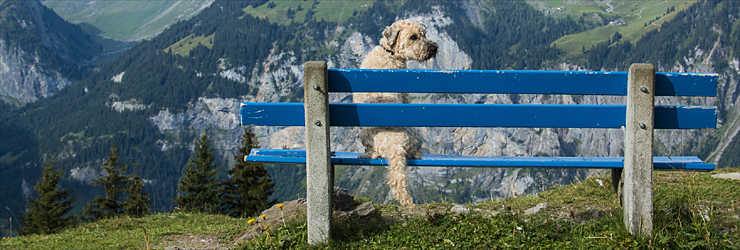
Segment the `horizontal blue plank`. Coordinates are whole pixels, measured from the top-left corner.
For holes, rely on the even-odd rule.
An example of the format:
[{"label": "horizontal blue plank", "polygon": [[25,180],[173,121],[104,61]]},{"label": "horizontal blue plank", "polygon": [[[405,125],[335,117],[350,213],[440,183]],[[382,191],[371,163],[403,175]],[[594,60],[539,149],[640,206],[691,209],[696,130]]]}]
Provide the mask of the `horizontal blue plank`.
[{"label": "horizontal blue plank", "polygon": [[[574,71],[510,71],[488,70],[430,70],[388,69],[328,69],[329,92],[388,92],[429,93],[488,93],[511,94],[565,94],[588,95],[627,95],[628,72]],[[660,96],[716,96],[718,73],[669,73],[657,72],[656,77],[656,86],[655,95]]]},{"label": "horizontal blue plank", "polygon": [[[619,128],[625,125],[627,108],[623,105],[551,105],[499,104],[330,104],[330,126],[372,126],[385,127],[389,126],[410,127],[535,127],[558,128]],[[294,126],[304,126],[304,103],[243,103],[241,112],[243,125]],[[655,129],[696,129],[716,127],[716,107],[704,106],[655,106]]]},{"label": "horizontal blue plank", "polygon": [[[424,154],[421,159],[408,159],[408,166],[451,167],[458,167],[511,168],[515,167],[546,168],[586,168],[609,169],[622,169],[624,165],[622,157],[522,157],[494,156],[488,157],[472,156],[432,155]],[[249,162],[275,163],[282,164],[306,164],[305,150],[253,149],[250,155],[244,158]],[[704,163],[696,156],[660,156],[654,158],[654,169],[665,170],[686,170],[709,171],[714,170],[714,164]],[[386,166],[388,162],[384,159],[358,159],[359,153],[345,152],[332,152],[331,162],[336,165]]]}]

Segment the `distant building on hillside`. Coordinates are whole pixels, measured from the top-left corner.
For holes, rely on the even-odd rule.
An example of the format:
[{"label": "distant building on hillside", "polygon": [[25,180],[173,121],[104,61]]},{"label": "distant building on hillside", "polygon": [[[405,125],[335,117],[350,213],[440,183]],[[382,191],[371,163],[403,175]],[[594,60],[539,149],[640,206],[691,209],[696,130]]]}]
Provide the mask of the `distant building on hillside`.
[{"label": "distant building on hillside", "polygon": [[609,23],[609,24],[614,25],[621,25],[619,26],[627,25],[627,23],[621,18],[614,20]]}]

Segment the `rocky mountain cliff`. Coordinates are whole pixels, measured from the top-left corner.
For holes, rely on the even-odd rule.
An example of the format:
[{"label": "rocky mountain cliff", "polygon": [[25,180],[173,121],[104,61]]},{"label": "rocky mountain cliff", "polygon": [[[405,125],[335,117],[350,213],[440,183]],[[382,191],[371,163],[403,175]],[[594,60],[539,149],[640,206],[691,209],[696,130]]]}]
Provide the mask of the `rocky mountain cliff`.
[{"label": "rocky mountain cliff", "polygon": [[38,56],[34,56],[29,55],[18,46],[12,46],[3,40],[0,40],[0,82],[0,99],[9,104],[16,106],[21,106],[26,103],[33,102],[40,98],[44,98],[50,96],[71,83],[71,81],[57,72],[49,72],[45,70],[37,64],[39,60]]},{"label": "rocky mountain cliff", "polygon": [[1,32],[0,41],[0,99],[7,103],[18,106],[52,95],[66,86],[81,76],[80,66],[93,58],[93,55],[100,51],[100,47],[85,33],[78,27],[66,22],[49,9],[45,7],[37,0],[29,1],[0,1],[2,15],[0,25]]},{"label": "rocky mountain cliff", "polygon": [[[142,39],[146,38],[150,39],[174,23],[189,19],[210,5],[214,1],[169,1],[139,2],[136,8],[131,8],[133,2],[101,1],[48,1],[30,0],[26,1],[2,0],[2,35],[0,41],[0,99],[9,104],[19,106],[50,96],[72,83],[87,75],[92,62],[101,59],[110,60]],[[64,20],[56,13],[64,14]],[[56,12],[49,8],[55,8]]]}]

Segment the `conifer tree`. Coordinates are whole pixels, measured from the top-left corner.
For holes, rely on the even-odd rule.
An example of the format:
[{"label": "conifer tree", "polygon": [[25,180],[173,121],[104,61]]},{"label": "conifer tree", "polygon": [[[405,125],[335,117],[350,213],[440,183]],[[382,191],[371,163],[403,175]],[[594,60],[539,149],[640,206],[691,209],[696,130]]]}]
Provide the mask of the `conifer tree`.
[{"label": "conifer tree", "polygon": [[222,181],[215,177],[219,172],[219,164],[214,157],[213,149],[206,133],[204,132],[192,156],[185,167],[185,172],[178,185],[179,195],[174,199],[179,208],[185,211],[194,212],[216,213],[220,211],[220,199],[223,195]]},{"label": "conifer tree", "polygon": [[140,217],[146,215],[151,214],[151,211],[148,206],[149,201],[150,201],[148,193],[143,191],[143,186],[144,182],[139,176],[134,173],[128,176],[128,180],[129,184],[127,191],[127,198],[123,205],[125,212],[125,214],[136,217]]},{"label": "conifer tree", "polygon": [[118,162],[119,155],[117,153],[118,148],[114,145],[110,152],[112,152],[107,161],[100,166],[104,171],[106,175],[101,175],[101,177],[93,181],[95,184],[103,186],[105,191],[105,197],[98,195],[83,208],[83,212],[88,220],[97,220],[105,218],[110,218],[121,214],[125,211],[124,208],[123,196],[128,188],[129,183],[128,176],[123,175],[129,164],[124,165]]},{"label": "conifer tree", "polygon": [[28,204],[27,209],[23,215],[25,226],[20,229],[21,234],[46,234],[55,233],[75,223],[77,218],[75,216],[61,217],[73,209],[72,205],[76,198],[70,198],[73,191],[72,189],[64,190],[59,186],[59,180],[63,173],[62,171],[56,171],[56,162],[52,156],[45,164],[41,180],[33,187],[39,194],[39,198],[27,197]]},{"label": "conifer tree", "polygon": [[254,134],[248,127],[244,127],[243,137],[241,141],[242,145],[234,159],[236,163],[234,167],[228,171],[230,178],[227,184],[227,199],[226,206],[228,215],[246,217],[258,213],[272,205],[277,201],[271,200],[268,198],[273,192],[274,184],[269,173],[267,172],[262,164],[245,162],[245,156],[249,155],[252,148],[259,147]]}]

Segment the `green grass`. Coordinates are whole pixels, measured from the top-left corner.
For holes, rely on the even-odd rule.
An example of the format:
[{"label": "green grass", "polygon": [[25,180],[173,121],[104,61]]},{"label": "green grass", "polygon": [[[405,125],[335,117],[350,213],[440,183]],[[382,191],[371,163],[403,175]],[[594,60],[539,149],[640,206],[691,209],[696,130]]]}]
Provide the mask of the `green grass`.
[{"label": "green grass", "polygon": [[[603,8],[606,5],[601,5],[591,0],[582,0],[576,4],[568,5],[564,5],[564,1],[560,0],[539,0],[538,3],[544,3],[545,8],[548,10],[554,10],[550,13],[557,16],[574,15],[579,15],[582,13],[586,13],[603,12],[602,6]],[[559,11],[555,11],[554,9],[559,7],[563,7],[563,10]]]},{"label": "green grass", "polygon": [[334,22],[341,23],[345,21],[351,17],[354,11],[361,12],[365,11],[371,7],[372,7],[375,1],[373,0],[360,0],[358,1],[321,1],[314,10],[315,12],[314,16],[313,16],[315,20],[322,20]]},{"label": "green grass", "polygon": [[203,45],[210,49],[213,47],[213,38],[215,37],[215,33],[208,36],[198,36],[190,35],[184,38],[172,45],[162,50],[167,53],[171,49],[173,54],[177,54],[184,57],[187,57],[192,49],[199,45]]},{"label": "green grass", "polygon": [[149,245],[153,247],[178,236],[199,235],[212,235],[224,242],[228,243],[246,227],[247,219],[237,219],[226,216],[216,215],[181,213],[163,213],[140,218],[122,217],[102,220],[97,222],[82,224],[75,228],[69,229],[57,234],[47,235],[35,235],[2,239],[0,243],[0,249],[146,249],[147,242],[144,233],[145,228],[149,241]]},{"label": "green grass", "polygon": [[[317,5],[312,7],[314,1],[278,0],[272,0],[256,8],[251,6],[244,9],[245,14],[251,15],[255,17],[266,18],[272,22],[287,25],[293,22],[305,22],[306,16],[309,9],[314,10],[313,19],[317,21],[322,20],[332,22],[342,23],[349,19],[355,11],[360,12],[364,11],[372,7],[374,0],[365,0],[343,1],[334,0],[330,1],[319,1]],[[293,17],[288,16],[289,9],[295,12]],[[302,10],[297,12],[299,5]]]},{"label": "green grass", "polygon": [[[614,7],[613,12],[605,12],[606,7],[603,5],[592,4],[586,5],[566,5],[562,15],[569,14],[575,16],[579,16],[585,14],[584,18],[590,18],[593,13],[600,13],[610,19],[606,21],[616,20],[620,16],[628,25],[608,25],[577,34],[569,34],[553,42],[557,47],[564,50],[570,55],[576,55],[581,54],[584,47],[587,51],[592,46],[608,40],[616,31],[623,35],[622,41],[629,40],[633,42],[637,41],[647,32],[657,29],[664,23],[671,20],[676,14],[692,5],[697,0],[677,1],[618,1],[616,0],[611,3]],[[562,6],[562,1],[544,1],[549,7],[554,8],[558,6]],[[665,14],[667,9],[674,6],[676,10],[668,14]]]},{"label": "green grass", "polygon": [[[333,242],[312,248],[327,249],[498,249],[502,248],[551,249],[555,248],[578,249],[622,249],[626,248],[645,249],[737,249],[740,245],[740,181],[714,178],[710,175],[717,173],[740,172],[740,167],[717,170],[711,173],[655,172],[654,196],[655,200],[653,237],[646,238],[631,236],[622,224],[621,210],[611,186],[610,178],[603,176],[593,177],[571,185],[546,190],[535,196],[526,196],[467,205],[473,211],[468,215],[458,215],[447,212],[454,204],[441,202],[419,205],[415,211],[410,213],[394,205],[376,205],[377,213],[367,219],[335,219]],[[269,233],[253,240],[233,245],[233,240],[246,230],[247,220],[217,215],[178,213],[165,213],[139,218],[123,217],[85,224],[53,235],[5,238],[0,241],[0,249],[144,249],[146,245],[143,228],[145,227],[151,248],[161,249],[191,237],[198,239],[208,236],[222,245],[243,249],[308,249],[305,221],[297,221],[281,227],[269,229]],[[523,215],[525,210],[545,201],[548,207],[533,215]]]}]

